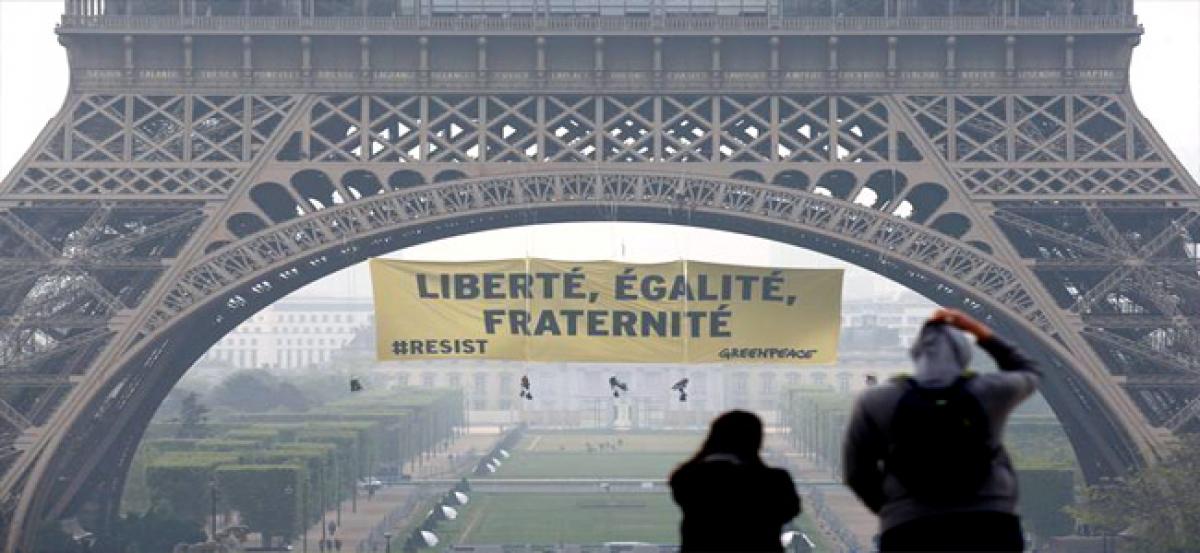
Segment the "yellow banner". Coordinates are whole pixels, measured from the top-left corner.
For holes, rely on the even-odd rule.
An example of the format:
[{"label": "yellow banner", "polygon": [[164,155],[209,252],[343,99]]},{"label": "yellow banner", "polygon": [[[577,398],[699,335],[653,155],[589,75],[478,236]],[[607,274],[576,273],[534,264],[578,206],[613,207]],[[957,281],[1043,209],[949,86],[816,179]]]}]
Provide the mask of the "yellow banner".
[{"label": "yellow banner", "polygon": [[830,363],[835,361],[840,323],[842,269],[777,269],[684,261],[656,264],[635,264],[524,259],[454,263],[371,259],[370,266],[375,300],[378,360],[466,358],[566,362],[663,363]]}]

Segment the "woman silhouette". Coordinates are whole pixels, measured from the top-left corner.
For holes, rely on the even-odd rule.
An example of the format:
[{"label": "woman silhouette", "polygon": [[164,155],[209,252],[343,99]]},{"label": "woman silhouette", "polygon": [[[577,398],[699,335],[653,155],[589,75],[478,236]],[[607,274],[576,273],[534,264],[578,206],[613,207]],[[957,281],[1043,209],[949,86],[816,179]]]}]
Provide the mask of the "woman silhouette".
[{"label": "woman silhouette", "polygon": [[682,553],[728,551],[759,552],[780,552],[782,526],[800,514],[800,501],[790,475],[784,470],[766,467],[759,454],[763,438],[762,421],[752,413],[735,410],[723,414],[713,422],[708,438],[695,456],[675,470],[670,479],[673,498],[684,513],[681,528],[681,549]]}]

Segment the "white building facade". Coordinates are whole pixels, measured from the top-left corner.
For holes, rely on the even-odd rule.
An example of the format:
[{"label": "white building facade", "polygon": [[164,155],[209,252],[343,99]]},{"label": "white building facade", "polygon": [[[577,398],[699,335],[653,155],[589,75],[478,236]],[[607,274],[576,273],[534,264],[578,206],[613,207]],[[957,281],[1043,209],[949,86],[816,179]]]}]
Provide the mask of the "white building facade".
[{"label": "white building facade", "polygon": [[363,298],[306,298],[282,300],[264,309],[237,327],[211,348],[201,360],[204,364],[224,366],[235,369],[271,369],[292,370],[328,363],[335,352],[341,350],[360,332],[373,327],[374,316],[372,300]]},{"label": "white building facade", "polygon": [[[825,386],[848,393],[864,388],[867,374],[883,379],[910,369],[906,348],[934,307],[927,299],[907,293],[891,299],[845,300],[838,362],[826,365],[740,364],[666,365],[531,363],[469,360],[374,362],[374,309],[370,299],[320,298],[289,299],[274,304],[246,321],[214,346],[200,362],[224,370],[259,368],[285,374],[290,371],[333,370],[362,377],[372,386],[391,385],[462,389],[475,422],[511,422],[519,420],[546,426],[579,427],[602,426],[611,420],[613,398],[607,382],[612,375],[627,383],[635,424],[648,427],[694,426],[706,424],[715,413],[734,408],[752,409],[769,417],[778,409],[784,390],[801,386]],[[689,378],[688,401],[682,403],[670,387],[681,378]],[[519,381],[526,374],[533,384],[533,401],[519,398]]]}]

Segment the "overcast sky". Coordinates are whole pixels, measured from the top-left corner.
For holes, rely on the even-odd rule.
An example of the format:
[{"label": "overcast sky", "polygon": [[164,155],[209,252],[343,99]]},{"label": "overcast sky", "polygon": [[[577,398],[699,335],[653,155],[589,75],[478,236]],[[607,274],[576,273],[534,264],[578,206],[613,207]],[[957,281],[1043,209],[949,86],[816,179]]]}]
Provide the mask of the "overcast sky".
[{"label": "overcast sky", "polygon": [[[632,261],[654,261],[687,257],[729,263],[847,267],[851,273],[846,289],[864,293],[887,293],[897,289],[887,281],[832,258],[752,238],[720,232],[655,225],[593,223],[502,230],[449,239],[408,249],[395,255],[411,259],[460,259],[535,256],[568,259],[616,259]],[[1146,31],[1140,46],[1136,48],[1132,72],[1133,92],[1139,106],[1193,176],[1200,174],[1200,0],[1136,0],[1136,10]],[[59,110],[68,84],[65,55],[52,31],[63,5],[62,0],[0,0],[0,175],[7,175],[43,126]],[[352,268],[322,280],[301,292],[314,295],[369,295],[369,283],[363,268]]]}]

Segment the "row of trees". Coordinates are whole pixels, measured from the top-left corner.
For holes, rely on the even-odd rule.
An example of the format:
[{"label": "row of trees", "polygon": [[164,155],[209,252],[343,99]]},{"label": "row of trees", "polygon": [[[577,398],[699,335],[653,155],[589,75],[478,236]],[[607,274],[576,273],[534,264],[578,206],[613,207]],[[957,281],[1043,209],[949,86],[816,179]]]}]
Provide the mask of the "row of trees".
[{"label": "row of trees", "polygon": [[[1010,420],[1005,437],[1006,447],[1015,461],[1021,492],[1019,507],[1027,530],[1042,539],[1074,533],[1075,523],[1069,511],[1075,502],[1076,470],[1065,435],[1055,421],[1042,416],[1028,417],[1017,416]],[[854,395],[835,392],[826,387],[803,387],[786,390],[782,405],[783,423],[789,429],[792,448],[821,468],[829,470],[831,479],[839,479],[842,459],[842,438],[849,419]]]},{"label": "row of trees", "polygon": [[[406,463],[414,463],[446,443],[465,421],[461,392],[402,389],[383,393],[363,394],[303,412],[250,413],[231,416],[198,432],[194,421],[179,421],[179,434],[189,437],[152,439],[144,445],[141,462],[134,465],[144,471],[145,494],[152,511],[168,513],[183,521],[204,523],[215,499],[218,510],[228,515],[237,512],[240,523],[261,534],[265,545],[278,535],[287,541],[318,520],[325,508],[353,496],[359,479],[384,474],[399,475]],[[190,437],[209,433],[215,437]]]},{"label": "row of trees", "polygon": [[1182,553],[1200,551],[1200,442],[1200,435],[1186,433],[1159,462],[1125,478],[1114,479],[1085,489],[1084,502],[1072,511],[1092,534],[1114,537],[1120,551],[1152,553]]}]

